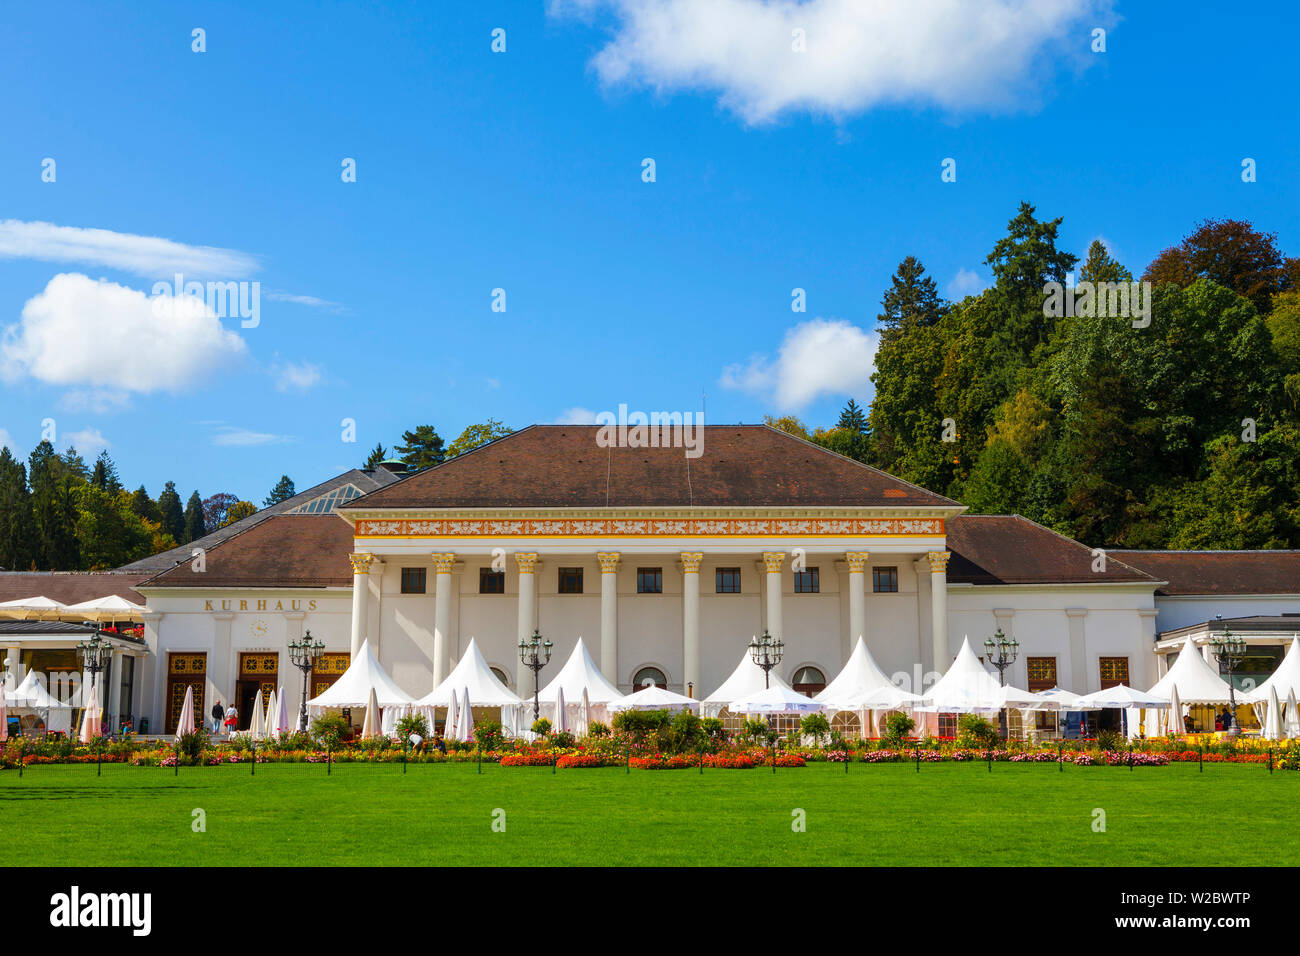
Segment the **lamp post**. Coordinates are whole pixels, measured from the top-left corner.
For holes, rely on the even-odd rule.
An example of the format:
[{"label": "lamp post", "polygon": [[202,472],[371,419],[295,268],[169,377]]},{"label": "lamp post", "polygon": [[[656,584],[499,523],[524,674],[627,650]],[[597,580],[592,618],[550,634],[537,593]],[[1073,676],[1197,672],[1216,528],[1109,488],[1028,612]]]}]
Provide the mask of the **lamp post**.
[{"label": "lamp post", "polygon": [[[986,660],[998,669],[1000,686],[1005,687],[1005,672],[1018,657],[1018,642],[1007,638],[1001,628],[998,628],[993,636],[985,641]],[[1008,729],[1008,722],[1006,718],[1006,711],[1003,707],[999,712],[999,729],[1002,737],[1006,740]]]},{"label": "lamp post", "polygon": [[97,628],[96,633],[88,640],[77,644],[76,649],[83,665],[83,669],[89,672],[92,689],[95,685],[97,673],[107,668],[113,649],[111,644]]},{"label": "lamp post", "polygon": [[539,703],[539,672],[550,660],[553,644],[548,640],[543,640],[537,628],[530,639],[521,638],[518,647],[521,662],[534,672],[534,722],[538,721],[540,712]]},{"label": "lamp post", "polygon": [[307,728],[307,715],[308,683],[309,675],[323,652],[325,645],[313,639],[308,628],[301,641],[292,642],[288,645],[291,663],[302,671],[302,691],[298,730],[305,732]]},{"label": "lamp post", "polygon": [[765,679],[765,688],[770,688],[770,671],[781,663],[785,646],[779,638],[773,638],[765,628],[762,638],[752,637],[751,642],[748,646],[752,660],[764,671]]},{"label": "lamp post", "polygon": [[[1236,717],[1235,690],[1233,679],[1233,671],[1246,655],[1247,646],[1245,640],[1231,632],[1229,626],[1225,625],[1219,638],[1211,638],[1209,642],[1221,666],[1227,671],[1230,696],[1229,724],[1225,729],[1226,735],[1235,736],[1240,732]],[[1222,621],[1221,615],[1216,615],[1217,620]]]}]

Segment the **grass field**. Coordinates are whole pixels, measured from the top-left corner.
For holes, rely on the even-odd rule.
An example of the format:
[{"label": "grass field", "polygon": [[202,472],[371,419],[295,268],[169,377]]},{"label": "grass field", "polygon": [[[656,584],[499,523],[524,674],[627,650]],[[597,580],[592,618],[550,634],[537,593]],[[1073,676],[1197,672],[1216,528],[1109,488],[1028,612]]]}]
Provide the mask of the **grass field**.
[{"label": "grass field", "polygon": [[[320,764],[267,764],[250,777],[247,765],[166,770],[107,764],[98,779],[93,766],[50,765],[0,772],[0,823],[9,841],[34,849],[20,858],[45,865],[563,865],[1294,865],[1300,857],[1300,828],[1296,828],[1300,773],[1267,771],[1258,765],[1175,765],[1153,768],[1067,767],[1063,774],[1050,764],[973,764],[885,765],[817,765],[788,770],[644,771],[484,767],[481,777],[472,765],[412,765],[404,776],[399,765],[336,765],[330,777]],[[795,808],[806,811],[806,832],[792,832]],[[191,829],[196,807],[206,814],[206,833]],[[505,810],[505,832],[492,831],[493,810]],[[1106,833],[1093,832],[1096,808],[1105,810]]]}]

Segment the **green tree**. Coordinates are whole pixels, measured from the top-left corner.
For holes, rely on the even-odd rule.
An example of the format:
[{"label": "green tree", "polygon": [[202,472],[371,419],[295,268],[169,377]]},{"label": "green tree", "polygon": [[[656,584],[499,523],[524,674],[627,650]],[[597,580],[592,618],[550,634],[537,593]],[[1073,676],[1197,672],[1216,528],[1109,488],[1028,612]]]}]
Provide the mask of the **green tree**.
[{"label": "green tree", "polygon": [[0,569],[19,571],[28,569],[34,560],[36,551],[30,494],[28,490],[26,469],[22,462],[15,459],[7,447],[0,447]]},{"label": "green tree", "polygon": [[122,488],[114,462],[106,450],[100,452],[93,469],[90,481],[94,486],[115,496]]},{"label": "green tree", "polygon": [[154,527],[134,513],[131,508],[131,495],[123,491],[113,493],[91,482],[80,485],[77,490],[78,515],[76,529],[81,559],[85,568],[91,570],[110,569],[151,554]]},{"label": "green tree", "polygon": [[141,485],[131,496],[131,509],[138,517],[152,522],[161,526],[162,522],[162,514],[157,503],[149,496],[145,486]]},{"label": "green tree", "polygon": [[402,444],[396,445],[394,451],[407,466],[409,470],[418,471],[441,463],[445,458],[444,442],[432,425],[420,425],[416,429],[404,431],[402,437]]},{"label": "green tree", "polygon": [[275,485],[263,503],[264,507],[271,506],[294,497],[296,493],[294,483],[287,475],[282,475],[281,479]]},{"label": "green tree", "polygon": [[78,458],[72,450],[70,456],[58,457],[49,441],[41,441],[29,456],[28,469],[35,543],[34,561],[40,570],[77,570],[81,565],[75,529],[77,518],[75,488],[84,482],[84,477],[76,471]]},{"label": "green tree", "polygon": [[162,517],[161,525],[164,532],[172,537],[178,544],[186,542],[185,531],[185,515],[174,481],[167,481],[164,486],[164,490],[160,493],[157,504]]},{"label": "green tree", "polygon": [[201,504],[204,524],[205,528],[214,530],[227,524],[227,516],[230,510],[239,500],[237,496],[229,493],[219,492],[203,500]]},{"label": "green tree", "polygon": [[372,450],[363,464],[362,469],[368,471],[372,471],[383,461],[387,459],[388,452],[381,443],[377,443],[376,447]]},{"label": "green tree", "polygon": [[446,458],[453,458],[495,440],[511,434],[515,431],[496,419],[489,419],[485,422],[468,426],[446,450]]},{"label": "green tree", "polygon": [[1203,277],[1250,300],[1262,315],[1268,312],[1274,295],[1287,289],[1295,260],[1288,261],[1276,246],[1276,235],[1256,230],[1249,222],[1229,219],[1206,219],[1177,246],[1165,249],[1149,265],[1143,278],[1156,285],[1169,283],[1185,288]]},{"label": "green tree", "polygon": [[219,527],[224,527],[250,516],[256,513],[258,509],[250,502],[245,500],[241,500],[234,503],[226,512],[224,519]]},{"label": "green tree", "polygon": [[189,543],[203,537],[207,533],[204,520],[202,501],[196,489],[190,497],[187,503],[184,514],[184,536],[183,543]]}]

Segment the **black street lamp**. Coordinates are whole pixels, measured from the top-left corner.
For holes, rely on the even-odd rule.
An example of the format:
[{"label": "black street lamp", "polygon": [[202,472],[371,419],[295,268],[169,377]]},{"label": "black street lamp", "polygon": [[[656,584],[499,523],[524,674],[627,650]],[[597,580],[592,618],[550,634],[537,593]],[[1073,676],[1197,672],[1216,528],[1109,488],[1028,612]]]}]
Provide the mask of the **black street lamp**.
[{"label": "black street lamp", "polygon": [[[993,637],[985,640],[986,660],[998,669],[1000,686],[1005,687],[1005,672],[1018,657],[1018,642],[1007,638],[1001,628],[998,628]],[[1005,707],[999,710],[999,734],[1004,740],[1008,735],[1008,724]]]},{"label": "black street lamp", "polygon": [[[1236,667],[1246,657],[1247,645],[1244,639],[1232,633],[1226,624],[1219,638],[1211,638],[1209,642],[1220,664],[1227,672],[1230,697],[1229,724],[1224,730],[1230,737],[1239,734],[1239,726],[1236,719],[1235,686],[1233,679],[1233,672]],[[1216,615],[1216,620],[1222,621],[1222,615]]]},{"label": "black street lamp", "polygon": [[324,650],[324,643],[313,640],[308,628],[301,641],[288,643],[291,663],[302,671],[302,691],[298,730],[306,732],[308,727],[307,718],[308,680],[311,672]]},{"label": "black street lamp", "polygon": [[112,645],[97,628],[96,633],[88,640],[77,644],[76,649],[83,665],[83,669],[89,672],[92,689],[95,685],[97,673],[106,669],[113,651]]},{"label": "black street lamp", "polygon": [[534,675],[534,722],[538,721],[540,712],[539,703],[539,672],[550,660],[553,644],[548,640],[543,640],[537,628],[530,639],[521,638],[518,645],[520,661],[532,670]]},{"label": "black street lamp", "polygon": [[765,688],[770,688],[770,671],[778,665],[783,658],[784,644],[779,638],[773,638],[765,628],[762,638],[753,637],[748,647],[752,660],[764,671],[765,679]]}]

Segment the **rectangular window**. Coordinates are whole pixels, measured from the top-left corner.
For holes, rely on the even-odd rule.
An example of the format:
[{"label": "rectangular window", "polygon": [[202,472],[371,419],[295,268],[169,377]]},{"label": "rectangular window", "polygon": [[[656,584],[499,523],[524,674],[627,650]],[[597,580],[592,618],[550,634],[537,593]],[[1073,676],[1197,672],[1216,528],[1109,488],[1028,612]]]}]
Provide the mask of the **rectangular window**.
[{"label": "rectangular window", "polygon": [[1028,690],[1032,692],[1038,692],[1047,690],[1057,686],[1057,670],[1055,657],[1026,657]]},{"label": "rectangular window", "polygon": [[873,591],[877,593],[898,592],[898,567],[872,567]]},{"label": "rectangular window", "polygon": [[741,593],[741,573],[739,568],[718,568],[715,573],[716,593]]},{"label": "rectangular window", "polygon": [[637,593],[663,593],[662,568],[637,568]]},{"label": "rectangular window", "polygon": [[568,568],[560,567],[558,571],[558,592],[562,594],[583,594],[583,569],[579,567],[575,568]]},{"label": "rectangular window", "polygon": [[426,568],[417,568],[403,567],[401,571],[401,594],[426,594]]},{"label": "rectangular window", "polygon": [[794,593],[819,593],[819,568],[814,567],[794,573]]},{"label": "rectangular window", "polygon": [[1099,671],[1100,683],[1103,690],[1122,684],[1129,685],[1129,662],[1127,657],[1100,657],[1099,662]]},{"label": "rectangular window", "polygon": [[494,571],[490,568],[480,568],[479,594],[505,594],[505,573],[501,571]]},{"label": "rectangular window", "polygon": [[959,715],[955,713],[940,713],[938,716],[938,736],[942,738],[955,738],[957,735],[957,727]]}]

